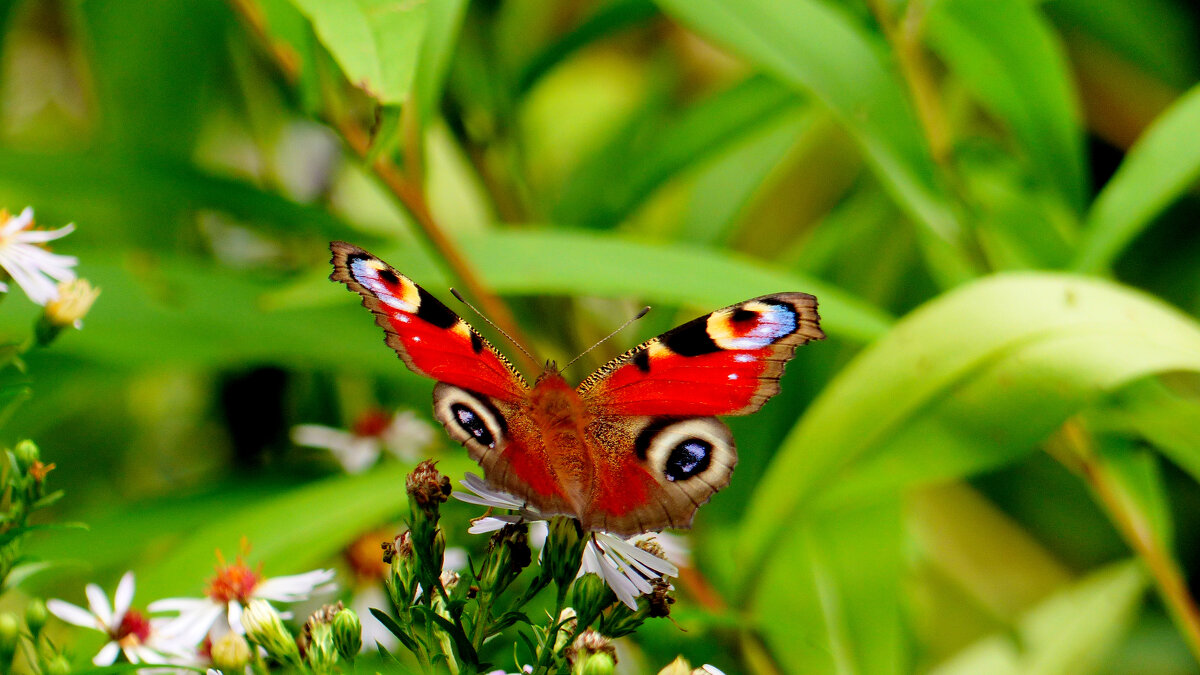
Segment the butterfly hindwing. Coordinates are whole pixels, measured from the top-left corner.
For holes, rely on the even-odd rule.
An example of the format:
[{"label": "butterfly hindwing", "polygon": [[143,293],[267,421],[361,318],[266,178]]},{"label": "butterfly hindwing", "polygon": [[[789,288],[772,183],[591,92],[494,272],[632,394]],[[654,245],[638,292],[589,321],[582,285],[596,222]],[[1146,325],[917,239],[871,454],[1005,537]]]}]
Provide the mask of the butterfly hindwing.
[{"label": "butterfly hindwing", "polygon": [[750,299],[703,316],[648,341],[614,359],[587,378],[577,390],[598,414],[691,416],[742,415],[754,412],[779,391],[778,381],[797,346],[822,337],[815,297],[804,293],[781,293]]},{"label": "butterfly hindwing", "polygon": [[481,336],[455,313],[411,280],[375,256],[351,244],[336,241],[331,243],[333,270],[331,279],[342,282],[362,296],[363,305],[374,313],[377,324],[385,330],[387,342],[413,372],[506,401],[520,400],[528,388],[520,373]]}]

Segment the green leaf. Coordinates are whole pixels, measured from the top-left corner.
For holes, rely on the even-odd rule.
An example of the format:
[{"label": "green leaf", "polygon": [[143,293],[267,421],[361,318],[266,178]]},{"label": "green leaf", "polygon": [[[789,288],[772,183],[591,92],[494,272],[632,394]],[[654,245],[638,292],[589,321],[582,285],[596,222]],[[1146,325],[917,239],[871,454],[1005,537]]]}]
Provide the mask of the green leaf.
[{"label": "green leaf", "polygon": [[437,113],[444,85],[467,8],[468,0],[438,0],[431,3],[425,37],[421,44],[414,81],[414,95],[418,109],[418,119],[422,125],[427,126]]},{"label": "green leaf", "polygon": [[1097,197],[1087,217],[1085,233],[1073,265],[1076,271],[1097,272],[1109,267],[1130,242],[1140,233],[1170,204],[1200,179],[1200,84],[1187,92],[1149,126],[1128,153],[1115,174]]},{"label": "green leaf", "polygon": [[793,522],[778,542],[781,554],[766,571],[755,604],[766,638],[788,672],[903,673],[906,662],[901,609],[902,531],[899,499],[892,497],[875,504],[847,509]]},{"label": "green leaf", "polygon": [[293,4],[312,21],[315,33],[341,67],[349,81],[383,104],[400,104],[407,98],[414,80],[430,15],[429,3],[410,0],[292,0]]},{"label": "green leaf", "polygon": [[1076,584],[1051,597],[1026,614],[1019,623],[1016,638],[1009,634],[994,635],[978,642],[948,661],[930,670],[930,675],[960,675],[986,673],[990,675],[1046,674],[1073,672],[1090,672],[1100,666],[1103,659],[1129,628],[1145,590],[1146,578],[1137,562],[1123,562],[1098,570]]},{"label": "green leaf", "polygon": [[987,108],[1009,126],[1032,165],[1032,172],[1040,185],[1053,186],[1064,201],[1078,212],[1084,207],[1086,181],[1081,132],[1070,70],[1054,35],[1035,5],[1023,0],[997,0],[993,2],[977,2],[970,0],[948,0],[931,4],[926,18],[927,34],[932,45],[949,67],[982,101]]},{"label": "green leaf", "polygon": [[1114,284],[1066,275],[1038,274],[1000,274],[947,294],[914,312],[850,363],[815,401],[784,442],[759,485],[745,517],[744,561],[738,586],[744,594],[755,588],[757,571],[772,555],[771,544],[793,518],[820,497],[830,504],[879,494],[913,484],[963,475],[1012,460],[1027,452],[1071,415],[1132,380],[1171,370],[1200,371],[1200,327],[1191,319],[1149,297]]},{"label": "green leaf", "polygon": [[948,286],[973,276],[972,265],[964,251],[964,232],[939,181],[921,130],[900,81],[866,33],[839,9],[814,0],[781,3],[770,0],[658,0],[660,6],[690,27],[718,41],[789,84],[814,95],[829,108],[854,139],[888,191],[906,213],[921,225],[922,241],[933,272]]},{"label": "green leaf", "polygon": [[775,124],[781,116],[796,110],[802,103],[794,91],[768,77],[755,76],[707,99],[680,115],[673,115],[669,126],[656,116],[650,120],[640,119],[580,165],[566,181],[553,215],[557,221],[594,227],[613,228],[620,224],[656,189],[688,167],[699,163],[743,138]]},{"label": "green leaf", "polygon": [[1129,385],[1115,394],[1105,407],[1096,412],[1095,421],[1103,421],[1110,425],[1127,427],[1142,435],[1195,480],[1200,481],[1200,399],[1179,387],[1170,386],[1159,378],[1148,378]]}]

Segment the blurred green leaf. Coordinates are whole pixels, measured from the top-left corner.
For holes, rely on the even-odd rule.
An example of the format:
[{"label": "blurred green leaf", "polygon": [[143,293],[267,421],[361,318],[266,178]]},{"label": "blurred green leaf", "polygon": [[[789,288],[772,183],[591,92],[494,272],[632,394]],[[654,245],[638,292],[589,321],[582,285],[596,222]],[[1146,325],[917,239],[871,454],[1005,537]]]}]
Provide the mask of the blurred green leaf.
[{"label": "blurred green leaf", "polygon": [[636,207],[657,188],[687,168],[697,164],[741,139],[775,123],[781,116],[796,110],[802,103],[794,92],[771,78],[755,75],[698,104],[681,115],[673,115],[671,124],[664,129],[660,117],[640,118],[577,168],[568,179],[553,212],[556,221],[601,228],[613,228],[622,223]]},{"label": "blurred green leaf", "polygon": [[982,640],[948,661],[929,671],[931,675],[1016,675],[1090,672],[1099,666],[1129,626],[1134,618],[1146,585],[1145,576],[1137,562],[1122,562],[1095,572],[1073,586],[1053,596],[1026,614],[1019,624],[1017,635],[997,635]]},{"label": "blurred green leaf", "polygon": [[422,45],[430,18],[430,3],[407,0],[291,0],[295,6],[311,20],[316,34],[344,71],[348,80],[384,105],[403,103],[410,93],[422,52]]},{"label": "blurred green leaf", "polygon": [[973,264],[965,253],[964,232],[942,188],[920,128],[898,77],[880,55],[877,45],[840,9],[812,0],[782,3],[765,0],[658,0],[661,7],[697,31],[724,44],[782,80],[812,94],[825,104],[856,140],[875,171],[901,208],[922,226],[922,241],[934,272],[948,286],[974,276]]},{"label": "blurred green leaf", "polygon": [[[229,510],[194,530],[164,558],[138,571],[139,591],[153,598],[199,595],[214,563],[213,552],[218,548],[231,555],[239,550],[243,536],[252,547],[251,561],[262,564],[267,576],[276,576],[324,566],[343,548],[363,533],[401,515],[406,501],[404,478],[409,468],[399,464],[388,464],[363,474],[324,479]],[[445,475],[460,476],[469,468],[466,458],[445,458],[438,466]]]},{"label": "blurred green leaf", "polygon": [[972,0],[949,0],[932,4],[926,17],[927,32],[931,43],[951,69],[1016,136],[1039,184],[1053,187],[1065,202],[1077,211],[1082,211],[1086,195],[1082,134],[1070,70],[1053,33],[1042,17],[1037,6],[1023,0],[998,0],[991,2],[976,2]]},{"label": "blurred green leaf", "polygon": [[468,4],[468,0],[441,0],[429,4],[428,26],[418,55],[413,85],[420,123],[426,126],[433,120],[438,111],[446,78]]},{"label": "blurred green leaf", "polygon": [[1073,265],[1074,269],[1084,272],[1099,272],[1111,265],[1129,243],[1169,205],[1200,179],[1200,86],[1196,86],[1183,95],[1147,129],[1127,154],[1117,172],[1097,197],[1087,217],[1086,229]]},{"label": "blurred green leaf", "polygon": [[1008,461],[1025,453],[1079,409],[1127,383],[1150,374],[1173,370],[1200,371],[1200,329],[1194,321],[1153,299],[1113,284],[1066,275],[1010,274],[996,276],[943,296],[913,313],[849,364],[816,400],[780,448],[745,515],[746,556],[738,587],[743,594],[755,590],[757,569],[772,555],[770,543],[815,498],[875,495],[916,483],[962,475]]},{"label": "blurred green leaf", "polygon": [[1196,480],[1200,482],[1200,400],[1164,383],[1160,378],[1146,378],[1121,389],[1093,417],[1093,427],[1103,424],[1113,427],[1125,427],[1140,434]]}]

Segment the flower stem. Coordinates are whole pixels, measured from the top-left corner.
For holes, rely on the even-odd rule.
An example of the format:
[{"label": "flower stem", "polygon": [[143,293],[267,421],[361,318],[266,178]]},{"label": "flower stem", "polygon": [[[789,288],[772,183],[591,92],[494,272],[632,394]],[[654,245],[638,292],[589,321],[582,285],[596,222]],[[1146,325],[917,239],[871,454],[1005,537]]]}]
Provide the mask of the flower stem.
[{"label": "flower stem", "polygon": [[1105,461],[1096,451],[1094,439],[1078,418],[1065,423],[1048,447],[1052,455],[1082,477],[1120,534],[1146,565],[1171,615],[1197,661],[1200,661],[1200,611],[1176,562],[1144,513],[1131,501]]}]

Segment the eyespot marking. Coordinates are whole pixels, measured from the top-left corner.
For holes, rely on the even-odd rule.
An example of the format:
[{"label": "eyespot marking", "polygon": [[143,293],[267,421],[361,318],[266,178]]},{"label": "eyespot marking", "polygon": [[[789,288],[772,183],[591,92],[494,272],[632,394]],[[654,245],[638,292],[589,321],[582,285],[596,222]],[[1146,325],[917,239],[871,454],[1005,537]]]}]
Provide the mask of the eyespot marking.
[{"label": "eyespot marking", "polygon": [[664,469],[664,476],[670,481],[684,480],[702,473],[708,468],[711,460],[713,447],[711,443],[699,438],[692,437],[684,440],[677,444],[671,451],[667,459]]},{"label": "eyespot marking", "polygon": [[712,313],[706,323],[706,331],[711,340],[722,349],[737,350],[750,350],[764,348],[797,330],[799,319],[794,308],[789,304],[773,300],[756,300],[747,302],[736,308]]},{"label": "eyespot marking", "polygon": [[384,268],[378,271],[378,276],[386,283],[393,286],[399,284],[399,278],[392,270]]},{"label": "eyespot marking", "polygon": [[456,402],[450,405],[450,409],[458,426],[471,435],[480,443],[490,448],[495,448],[495,438],[488,428],[481,416],[464,404]]}]

